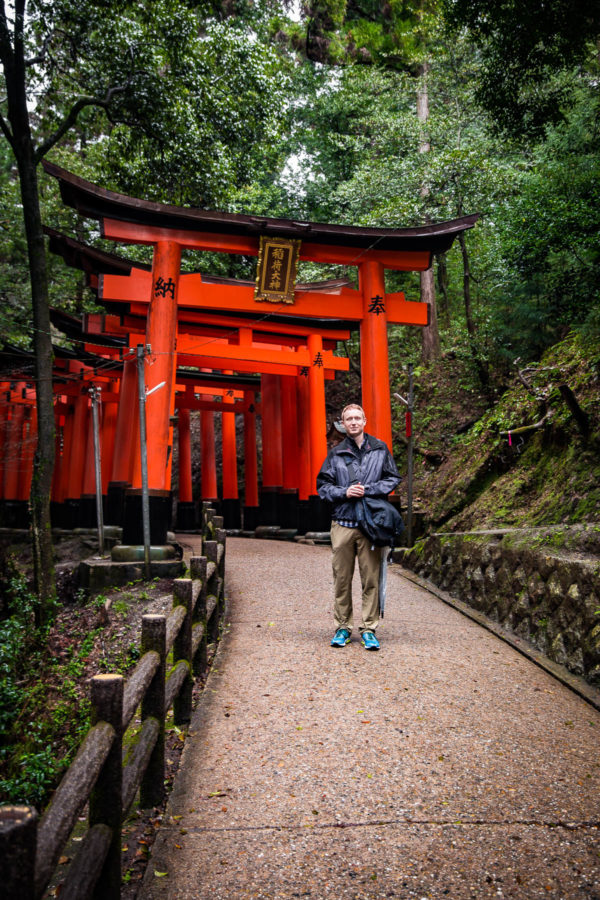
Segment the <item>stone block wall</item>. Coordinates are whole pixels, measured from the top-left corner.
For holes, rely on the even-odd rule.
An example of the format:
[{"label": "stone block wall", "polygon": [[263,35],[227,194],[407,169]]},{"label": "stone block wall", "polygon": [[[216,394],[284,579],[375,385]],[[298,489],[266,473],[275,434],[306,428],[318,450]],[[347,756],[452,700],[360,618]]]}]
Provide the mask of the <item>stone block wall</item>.
[{"label": "stone block wall", "polygon": [[507,630],[526,640],[551,659],[595,685],[600,685],[600,524],[580,526],[500,530],[480,532],[434,534],[418,542],[411,550],[396,550],[393,559],[484,614]]}]

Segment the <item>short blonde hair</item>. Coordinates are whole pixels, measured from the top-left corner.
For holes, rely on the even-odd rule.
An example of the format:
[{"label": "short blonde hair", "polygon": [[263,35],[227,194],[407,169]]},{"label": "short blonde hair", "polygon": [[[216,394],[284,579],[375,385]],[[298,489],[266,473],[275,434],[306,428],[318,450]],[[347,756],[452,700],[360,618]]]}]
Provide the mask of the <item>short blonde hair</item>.
[{"label": "short blonde hair", "polygon": [[362,414],[364,419],[366,420],[366,416],[364,410],[360,405],[355,403],[347,404],[343,409],[341,413],[341,420],[343,421],[345,415],[348,410],[355,409],[359,410]]}]

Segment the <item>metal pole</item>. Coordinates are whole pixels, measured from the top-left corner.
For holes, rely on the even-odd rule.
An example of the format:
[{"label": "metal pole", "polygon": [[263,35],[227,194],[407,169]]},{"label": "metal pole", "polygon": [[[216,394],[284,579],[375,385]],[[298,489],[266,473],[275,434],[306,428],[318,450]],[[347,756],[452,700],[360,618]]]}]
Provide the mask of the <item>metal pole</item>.
[{"label": "metal pole", "polygon": [[98,410],[100,402],[101,388],[94,385],[90,391],[91,396],[94,452],[95,470],[96,500],[99,554],[103,558],[105,551],[104,542],[103,506],[102,497],[101,454],[99,426],[99,415]]},{"label": "metal pole", "polygon": [[142,515],[144,550],[144,559],[145,575],[148,580],[151,576],[150,561],[150,525],[147,460],[146,410],[145,369],[145,350],[143,344],[137,344],[137,353],[138,387],[140,432],[141,475],[142,485]]},{"label": "metal pole", "polygon": [[407,453],[407,539],[408,547],[412,547],[413,543],[412,538],[413,499],[413,447],[412,424],[413,400],[413,363],[408,363],[409,383],[407,410],[407,438],[408,440]]}]

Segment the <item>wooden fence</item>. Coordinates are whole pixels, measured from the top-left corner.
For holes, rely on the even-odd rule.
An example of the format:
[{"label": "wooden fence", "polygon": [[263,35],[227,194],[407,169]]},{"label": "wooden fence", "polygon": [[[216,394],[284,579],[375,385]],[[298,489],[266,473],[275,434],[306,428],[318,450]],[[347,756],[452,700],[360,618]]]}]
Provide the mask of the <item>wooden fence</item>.
[{"label": "wooden fence", "polygon": [[[31,806],[0,806],[0,892],[5,900],[39,900],[51,880],[61,854],[82,811],[89,800],[89,827],[77,853],[69,867],[60,892],[61,900],[118,900],[121,890],[121,825],[139,790],[141,809],[161,805],[165,795],[165,719],[171,706],[176,726],[191,721],[193,680],[207,665],[207,645],[217,640],[224,604],[225,536],[222,518],[204,508],[203,554],[190,560],[190,578],[174,580],[172,613],[142,616],[141,659],[126,681],[121,675],[104,674],[91,678],[92,725],[41,819]],[[131,745],[123,739],[141,705],[141,726]],[[172,650],[172,666],[167,672],[168,658]]]}]

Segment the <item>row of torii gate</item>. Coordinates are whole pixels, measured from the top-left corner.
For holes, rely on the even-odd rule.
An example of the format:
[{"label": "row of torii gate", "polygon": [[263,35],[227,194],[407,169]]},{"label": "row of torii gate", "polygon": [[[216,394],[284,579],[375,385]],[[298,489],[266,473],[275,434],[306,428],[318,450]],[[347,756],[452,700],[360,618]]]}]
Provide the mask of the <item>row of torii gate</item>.
[{"label": "row of torii gate", "polygon": [[[88,247],[47,228],[51,249],[70,265],[82,269],[105,312],[85,315],[83,321],[55,312],[52,323],[77,344],[77,352],[56,349],[54,379],[57,444],[52,500],[53,523],[67,527],[93,525],[96,499],[90,391],[101,401],[102,489],[106,524],[123,525],[123,544],[143,543],[138,397],[137,346],[144,347],[147,433],[147,460],[152,544],[165,544],[172,508],[171,478],[174,424],[178,433],[178,481],[177,528],[194,529],[198,499],[218,503],[228,528],[253,530],[259,525],[278,525],[303,532],[328,528],[327,514],[315,494],[316,475],[327,452],[325,381],[348,369],[348,361],[336,348],[360,328],[362,399],[370,432],[392,446],[387,324],[428,325],[428,304],[407,301],[402,293],[386,293],[385,270],[422,271],[431,266],[433,254],[447,251],[458,234],[474,225],[477,215],[417,228],[383,229],[318,224],[182,208],[144,201],[102,189],[46,161],[45,170],[58,180],[63,201],[83,216],[99,220],[102,236],[117,243],[153,246],[153,263],[149,267]],[[274,303],[258,298],[255,284],[181,271],[182,250],[260,256],[265,240],[276,247],[270,270],[271,287],[279,288],[280,245],[295,248],[299,259],[358,268],[358,290],[344,280],[292,286],[291,294]],[[34,386],[26,380],[27,367],[15,359],[9,380],[1,384],[0,422],[2,506],[11,524],[22,524],[28,498],[36,434]],[[200,485],[192,484],[190,412],[199,410],[201,467]],[[243,505],[238,486],[236,416],[243,417]],[[215,453],[215,412],[221,415],[221,454]],[[261,416],[262,454],[258,454],[257,419]]]}]

